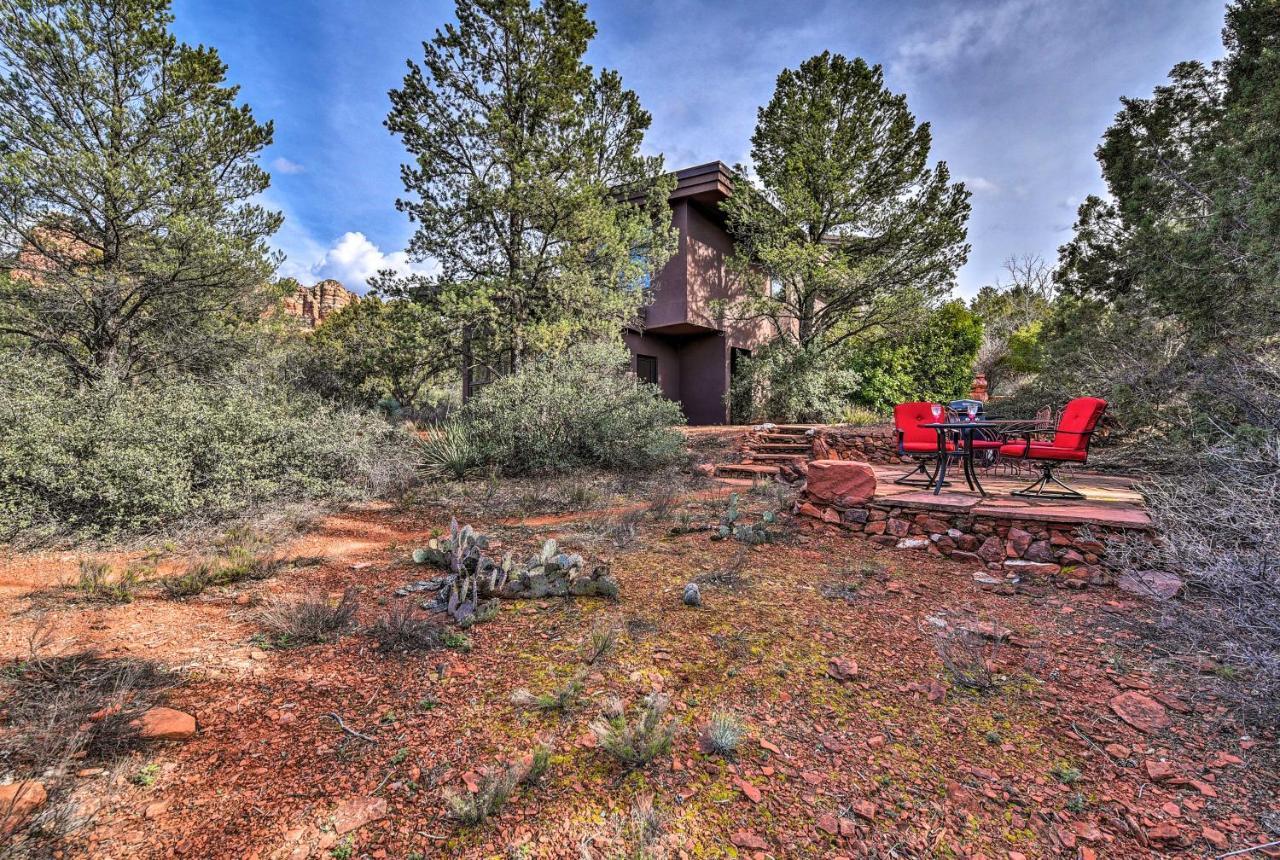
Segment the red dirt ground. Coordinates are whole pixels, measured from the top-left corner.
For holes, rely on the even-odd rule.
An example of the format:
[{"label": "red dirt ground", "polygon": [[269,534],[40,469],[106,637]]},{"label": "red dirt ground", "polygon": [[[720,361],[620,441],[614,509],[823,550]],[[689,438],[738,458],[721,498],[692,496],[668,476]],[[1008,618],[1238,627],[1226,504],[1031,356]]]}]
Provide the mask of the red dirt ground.
[{"label": "red dirt ground", "polygon": [[[42,615],[53,626],[60,651],[85,648],[155,659],[188,673],[167,704],[196,715],[200,731],[194,740],[152,747],[77,783],[77,796],[101,804],[95,822],[66,845],[64,857],[316,858],[347,857],[624,857],[622,818],[639,795],[653,794],[666,834],[652,856],[693,857],[1203,857],[1276,839],[1266,828],[1280,821],[1274,736],[1249,736],[1188,660],[1172,659],[1145,631],[1150,608],[1115,590],[1059,591],[1046,587],[1003,596],[979,588],[966,567],[911,552],[878,550],[856,538],[793,522],[779,543],[749,550],[699,533],[669,535],[672,519],[642,522],[634,544],[585,551],[592,561],[606,556],[623,589],[621,600],[504,601],[499,617],[470,631],[473,650],[381,657],[366,635],[352,634],[331,645],[264,651],[253,646],[256,610],[235,600],[358,586],[367,623],[399,586],[427,575],[408,561],[409,550],[447,523],[449,511],[369,505],[329,517],[284,551],[327,560],[242,589],[217,589],[182,603],[148,593],[130,605],[88,609],[23,593],[65,577],[77,555],[15,556],[0,566],[1,658],[18,657]],[[612,695],[632,705],[654,689],[669,693],[680,728],[672,755],[630,776],[588,741],[587,727]],[[442,789],[464,789],[464,775],[523,755],[542,739],[554,745],[553,765],[541,785],[522,789],[486,824],[464,827],[446,817]],[[995,658],[1004,681],[996,692],[974,693],[952,684],[934,648],[931,616],[952,622],[994,621],[1012,633]],[[614,654],[593,668],[579,708],[563,718],[518,709],[510,700],[517,687],[547,692],[574,673],[582,640],[600,618],[625,629]],[[719,708],[735,711],[750,730],[734,761],[701,753],[698,731]],[[1172,725],[1147,735],[1121,721],[1108,702],[1129,689],[1162,702]],[[740,584],[704,586],[701,610],[681,605],[681,588],[696,575],[729,568],[741,554]],[[536,545],[524,532],[503,531],[496,520],[473,523],[522,553]],[[833,657],[856,660],[857,677],[840,683],[826,673]],[[146,789],[127,781],[147,761],[161,765],[159,779]],[[341,837],[333,831],[364,809],[376,819]],[[697,520],[715,519],[718,501],[691,501]],[[377,744],[344,737],[330,711]],[[1166,760],[1172,777],[1152,779]]]}]

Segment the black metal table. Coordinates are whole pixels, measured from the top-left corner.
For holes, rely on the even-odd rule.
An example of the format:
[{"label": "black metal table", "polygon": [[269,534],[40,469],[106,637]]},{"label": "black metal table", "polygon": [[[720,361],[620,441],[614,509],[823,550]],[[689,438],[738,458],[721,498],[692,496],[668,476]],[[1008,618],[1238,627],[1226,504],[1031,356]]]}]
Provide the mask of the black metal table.
[{"label": "black metal table", "polygon": [[[973,435],[976,430],[1006,428],[1010,421],[970,420],[955,420],[920,424],[920,427],[937,430],[938,446],[938,465],[933,493],[939,495],[944,484],[947,466],[952,453],[960,454],[963,466],[964,476],[969,489],[976,490],[985,497],[987,495],[978,478],[973,462]],[[947,435],[950,431],[958,434],[961,447],[954,452],[947,452]]]},{"label": "black metal table", "polygon": [[[977,489],[985,498],[986,494],[979,481],[973,462],[973,432],[979,429],[995,430],[1003,437],[1018,434],[1043,432],[1049,429],[1048,422],[1041,419],[977,419],[972,421],[963,419],[926,423],[918,426],[937,430],[938,437],[938,465],[934,490],[935,495],[940,494],[945,480],[946,465],[952,453],[961,454],[966,481],[970,489]],[[959,433],[963,447],[963,451],[949,452],[945,451],[948,431]]]}]

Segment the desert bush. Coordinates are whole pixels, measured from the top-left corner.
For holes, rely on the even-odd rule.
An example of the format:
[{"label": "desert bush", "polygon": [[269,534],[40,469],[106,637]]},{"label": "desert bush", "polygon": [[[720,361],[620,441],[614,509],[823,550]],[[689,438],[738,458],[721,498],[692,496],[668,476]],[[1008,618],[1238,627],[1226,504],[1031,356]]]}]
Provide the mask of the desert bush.
[{"label": "desert bush", "polygon": [[385,653],[398,652],[411,652],[435,649],[443,646],[443,627],[420,612],[411,601],[395,603],[384,613],[377,617],[367,632],[376,642],[379,649]]},{"label": "desert bush", "polygon": [[589,728],[596,737],[600,747],[630,770],[640,769],[658,757],[670,753],[676,725],[665,717],[670,701],[664,694],[656,693],[649,695],[637,709],[634,719],[628,720],[624,713],[614,713],[591,723]]},{"label": "desert bush", "polygon": [[43,366],[17,360],[0,377],[0,517],[0,541],[36,541],[57,536],[110,539],[157,532],[186,523],[229,520],[267,502],[282,500],[340,501],[375,495],[406,480],[412,471],[408,436],[372,415],[337,408],[269,381],[228,380],[217,384],[179,376],[151,385],[126,385],[109,380],[69,390]]},{"label": "desert bush", "polygon": [[629,371],[627,352],[618,344],[585,344],[537,359],[485,386],[458,414],[478,454],[478,463],[509,475],[560,473],[586,466],[623,470],[647,469],[674,462],[681,456],[685,439],[673,427],[684,422],[678,405],[663,398],[656,387],[640,381]]},{"label": "desert bush", "polygon": [[742,722],[732,713],[721,709],[713,712],[699,739],[700,745],[705,753],[730,757],[735,754],[745,734]]},{"label": "desert bush", "polygon": [[478,791],[472,792],[445,791],[444,797],[449,815],[463,824],[479,824],[500,810],[520,785],[533,785],[541,779],[550,765],[550,747],[541,743],[524,762],[518,761],[501,767],[491,766],[482,770],[477,781]]},{"label": "desert bush", "polygon": [[1157,543],[1144,542],[1109,548],[1133,574],[1158,568],[1184,576],[1189,586],[1187,600],[1166,604],[1165,630],[1191,648],[1207,651],[1240,678],[1227,690],[1251,718],[1274,724],[1280,716],[1280,619],[1274,609],[1280,602],[1280,532],[1274,524],[1280,520],[1280,432],[1253,427],[1237,429],[1204,453],[1198,469],[1150,481],[1144,488],[1151,513],[1162,539]]},{"label": "desert bush", "polygon": [[980,692],[986,692],[996,689],[999,680],[993,668],[993,662],[999,650],[999,639],[989,639],[976,632],[960,627],[940,632],[934,636],[934,647],[952,680],[959,686]]},{"label": "desert bush", "polygon": [[167,596],[173,599],[179,599],[199,595],[215,581],[215,571],[213,565],[207,561],[201,561],[190,565],[180,574],[165,577],[160,580],[161,587]]},{"label": "desert bush", "polygon": [[78,577],[70,587],[78,598],[89,601],[124,604],[132,602],[136,591],[140,584],[141,577],[139,569],[135,567],[128,567],[118,575],[108,563],[90,560],[81,560]]},{"label": "desert bush", "polygon": [[355,618],[359,604],[358,593],[354,587],[348,587],[336,604],[331,602],[322,594],[311,595],[294,602],[277,601],[263,610],[260,617],[261,622],[270,634],[270,644],[276,647],[326,643],[336,639],[349,629]]}]

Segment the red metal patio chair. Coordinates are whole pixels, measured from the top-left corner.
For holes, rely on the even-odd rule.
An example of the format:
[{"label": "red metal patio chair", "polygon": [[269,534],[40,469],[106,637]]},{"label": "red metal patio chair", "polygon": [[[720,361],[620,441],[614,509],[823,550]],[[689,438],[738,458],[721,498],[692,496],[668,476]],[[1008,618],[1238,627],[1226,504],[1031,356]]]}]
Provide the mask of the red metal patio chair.
[{"label": "red metal patio chair", "polygon": [[[894,405],[894,420],[900,456],[917,461],[913,470],[895,479],[894,484],[914,486],[932,486],[936,473],[931,474],[927,467],[929,462],[938,463],[938,435],[935,429],[921,427],[921,425],[935,422],[932,412],[933,402],[911,402]],[[955,452],[954,444],[948,440],[945,447],[948,453]],[[918,474],[924,475],[923,479],[914,478]]]},{"label": "red metal patio chair", "polygon": [[[1087,461],[1090,439],[1108,404],[1100,398],[1082,397],[1069,401],[1062,411],[1050,441],[1037,441],[1032,439],[1033,432],[1025,432],[1022,439],[1005,443],[1000,449],[1001,456],[1035,461],[1041,470],[1041,477],[1026,488],[1014,491],[1012,495],[1040,498],[1067,499],[1085,499],[1084,495],[1064,483],[1052,474],[1056,463],[1074,463],[1083,464]],[[1056,484],[1062,490],[1048,490],[1050,484]]]}]

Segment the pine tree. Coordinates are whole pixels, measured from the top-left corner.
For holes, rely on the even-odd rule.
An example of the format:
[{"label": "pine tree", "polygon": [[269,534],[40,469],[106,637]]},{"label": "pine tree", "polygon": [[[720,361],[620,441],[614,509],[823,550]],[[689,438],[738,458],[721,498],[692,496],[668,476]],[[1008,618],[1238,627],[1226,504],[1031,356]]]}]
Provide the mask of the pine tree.
[{"label": "pine tree", "polygon": [[170,32],[169,0],[5,0],[0,6],[0,256],[11,277],[0,280],[0,334],[62,359],[71,377],[83,383],[111,375],[132,380],[169,369],[200,370],[218,366],[237,345],[236,331],[245,320],[255,319],[266,301],[262,289],[273,268],[265,241],[280,225],[280,216],[249,201],[270,183],[254,158],[272,140],[272,125],[257,123],[248,107],[236,104],[237,88],[225,85],[226,68],[213,49],[180,44]]},{"label": "pine tree", "polygon": [[397,203],[417,226],[408,249],[415,258],[439,263],[439,276],[380,280],[383,291],[409,293],[457,323],[446,327],[463,333],[454,347],[472,363],[493,373],[512,368],[539,351],[557,348],[585,336],[616,335],[644,301],[646,284],[672,253],[674,240],[667,200],[674,179],[662,176],[661,158],[641,156],[640,146],[651,119],[614,71],[596,72],[582,60],[595,29],[582,3],[564,0],[458,0],[457,23],[447,25],[425,44],[422,64],[411,62],[402,87],[390,93],[393,107],[386,124],[401,139],[413,160],[401,170],[407,197]]},{"label": "pine tree", "polygon": [[723,205],[736,245],[735,265],[765,270],[777,286],[770,293],[729,309],[735,316],[770,320],[787,343],[815,356],[849,342],[892,331],[895,325],[938,302],[949,290],[970,249],[965,242],[970,196],[961,183],[952,183],[945,162],[929,167],[931,135],[928,123],[917,124],[903,96],[886,89],[881,68],[826,52],[780,74],[771,101],[759,110],[751,151],[756,181],[749,181],[747,168],[739,166],[733,195]]}]

